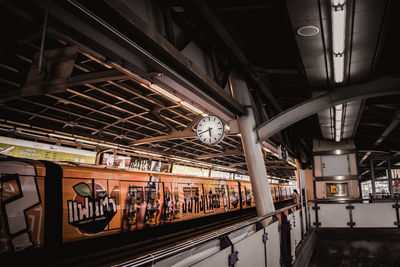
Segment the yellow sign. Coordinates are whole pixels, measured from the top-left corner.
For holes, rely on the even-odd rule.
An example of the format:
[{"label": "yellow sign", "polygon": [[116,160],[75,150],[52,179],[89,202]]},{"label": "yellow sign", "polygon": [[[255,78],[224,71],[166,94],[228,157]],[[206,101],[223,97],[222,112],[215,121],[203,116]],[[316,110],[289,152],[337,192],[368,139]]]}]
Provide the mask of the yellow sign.
[{"label": "yellow sign", "polygon": [[181,174],[191,175],[202,176],[208,177],[209,173],[209,169],[205,168],[201,168],[183,165],[177,164],[173,164],[172,171],[172,173]]},{"label": "yellow sign", "polygon": [[336,190],[336,185],[330,185],[330,194],[336,194],[337,193]]},{"label": "yellow sign", "polygon": [[71,162],[82,163],[95,164],[96,154],[95,152],[60,146],[53,145],[11,138],[5,137],[0,137],[0,153],[4,155],[25,158],[40,160],[59,161],[66,161]]}]

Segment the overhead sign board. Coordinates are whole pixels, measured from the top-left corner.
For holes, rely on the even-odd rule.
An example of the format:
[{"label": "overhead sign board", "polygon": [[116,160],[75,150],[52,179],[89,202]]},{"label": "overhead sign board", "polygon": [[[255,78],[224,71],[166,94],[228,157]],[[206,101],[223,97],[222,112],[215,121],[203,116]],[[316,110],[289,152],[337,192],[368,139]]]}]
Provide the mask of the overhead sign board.
[{"label": "overhead sign board", "polygon": [[95,164],[96,152],[61,146],[54,145],[18,139],[0,136],[0,154],[17,157],[33,159],[39,160],[60,161],[64,161],[82,163]]}]

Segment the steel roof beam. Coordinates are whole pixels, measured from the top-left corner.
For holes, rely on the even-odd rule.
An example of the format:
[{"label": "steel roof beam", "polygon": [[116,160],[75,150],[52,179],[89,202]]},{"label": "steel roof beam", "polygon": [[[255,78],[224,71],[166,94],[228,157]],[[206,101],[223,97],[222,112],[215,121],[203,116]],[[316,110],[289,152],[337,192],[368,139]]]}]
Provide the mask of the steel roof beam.
[{"label": "steel roof beam", "polygon": [[[373,147],[375,147],[379,146],[388,135],[399,125],[400,121],[400,111],[397,111],[393,118],[391,122],[386,128],[373,145]],[[362,158],[360,161],[360,165],[362,163],[371,155],[372,151],[368,151]]]},{"label": "steel roof beam", "polygon": [[[52,6],[50,10],[50,15],[77,32],[85,36],[91,41],[106,49],[110,53],[119,58],[123,59],[127,66],[131,67],[144,67],[136,65],[138,57],[144,60],[148,64],[172,80],[182,85],[186,90],[199,96],[207,106],[212,105],[211,110],[216,109],[225,112],[225,116],[233,118],[233,112],[239,114],[243,114],[244,110],[242,106],[235,101],[214,81],[191,64],[183,54],[169,43],[166,39],[157,32],[143,21],[130,10],[126,8],[118,10],[132,25],[136,30],[140,32],[146,37],[148,41],[152,41],[152,46],[160,51],[167,56],[169,62],[165,62],[146,49],[117,30],[87,9],[77,1],[69,0],[67,2],[80,14],[77,16],[56,2]],[[46,6],[40,1],[33,1],[37,6],[43,9]],[[123,2],[110,2],[109,4],[114,6]],[[184,77],[180,72],[185,72],[185,76],[190,76],[190,79]],[[148,71],[141,69],[145,73]],[[90,25],[87,21],[91,21]]]},{"label": "steel roof beam", "polygon": [[70,81],[68,82],[68,86],[74,86],[92,83],[104,82],[114,80],[128,79],[127,75],[122,73],[117,70],[113,69],[109,70],[96,72],[92,72],[84,74],[72,76]]},{"label": "steel roof beam", "polygon": [[217,17],[214,12],[209,6],[206,1],[202,0],[193,0],[192,3],[198,8],[202,15],[220,37],[224,44],[231,52],[236,58],[254,82],[268,99],[274,108],[278,111],[282,111],[282,109],[270,91],[261,79],[256,75],[255,75],[250,66],[250,62],[244,53],[241,49],[236,43]]},{"label": "steel roof beam", "polygon": [[382,77],[369,82],[359,84],[350,86],[346,86],[339,88],[332,92],[315,97],[281,113],[277,116],[259,126],[256,130],[260,141],[262,141],[268,138],[299,121],[318,112],[330,107],[350,101],[388,95],[400,94],[400,78]]},{"label": "steel roof beam", "polygon": [[226,156],[239,155],[243,155],[243,151],[239,150],[226,150],[226,151],[219,153],[209,154],[205,154],[197,156],[196,159],[202,159],[218,157]]},{"label": "steel roof beam", "polygon": [[[150,143],[164,141],[187,138],[192,138],[196,137],[196,133],[193,131],[193,127],[201,120],[202,116],[198,115],[195,119],[190,122],[184,130],[180,131],[177,130],[171,126],[169,127],[171,131],[168,135],[159,136],[146,138],[130,142],[130,145],[133,146]],[[155,110],[154,113],[155,115],[159,116],[159,114],[157,114],[158,110]],[[165,122],[168,126],[169,125],[165,120],[164,124]]]}]

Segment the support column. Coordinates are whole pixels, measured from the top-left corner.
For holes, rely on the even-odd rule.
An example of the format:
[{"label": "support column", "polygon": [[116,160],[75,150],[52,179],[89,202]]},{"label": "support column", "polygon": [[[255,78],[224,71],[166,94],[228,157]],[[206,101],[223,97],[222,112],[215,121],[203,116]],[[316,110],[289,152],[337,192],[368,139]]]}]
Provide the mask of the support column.
[{"label": "support column", "polygon": [[375,175],[374,164],[372,159],[370,159],[370,167],[371,181],[371,185],[372,189],[373,199],[376,199],[376,195],[375,180]]},{"label": "support column", "polygon": [[239,102],[245,109],[247,115],[239,116],[237,118],[238,124],[241,135],[242,143],[246,160],[256,204],[257,212],[259,217],[275,210],[267,175],[263,153],[255,131],[256,125],[252,108],[251,103],[249,90],[243,76],[237,71],[233,70],[229,77],[230,86],[233,98]]},{"label": "support column", "polygon": [[391,168],[391,161],[388,157],[387,162],[388,179],[389,186],[390,198],[394,198],[393,188],[393,184]]}]

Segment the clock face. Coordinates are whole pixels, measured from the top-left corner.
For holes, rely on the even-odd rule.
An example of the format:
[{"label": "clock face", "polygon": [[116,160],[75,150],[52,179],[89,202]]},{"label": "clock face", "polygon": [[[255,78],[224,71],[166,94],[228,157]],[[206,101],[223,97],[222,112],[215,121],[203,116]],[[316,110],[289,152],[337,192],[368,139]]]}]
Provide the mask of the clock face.
[{"label": "clock face", "polygon": [[219,118],[215,116],[208,116],[203,118],[202,118],[198,124],[197,125],[196,133],[199,140],[204,143],[210,145],[216,144],[222,140],[224,136],[224,125],[220,118]]}]

